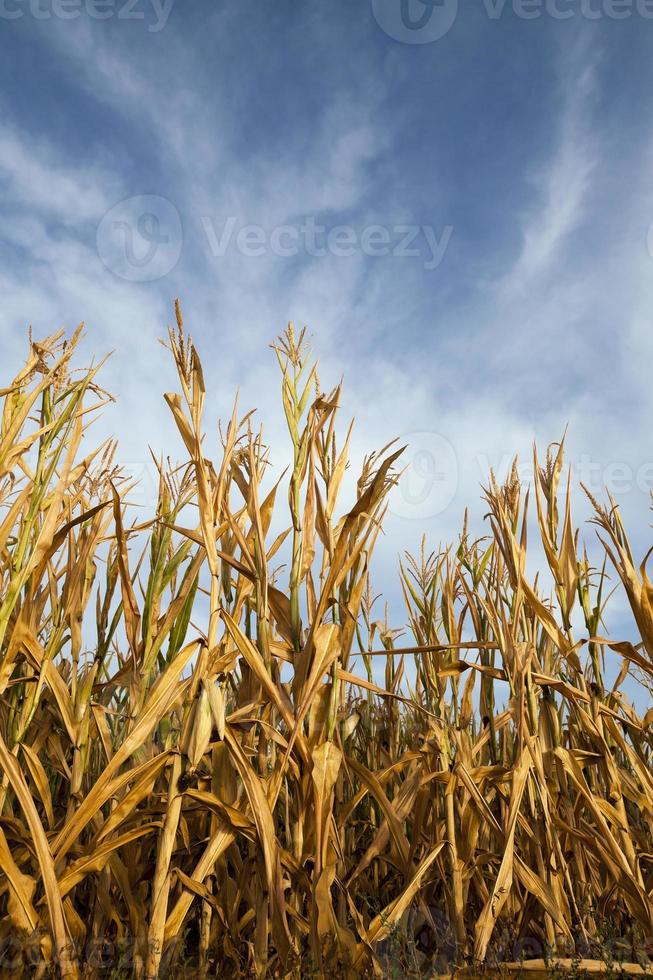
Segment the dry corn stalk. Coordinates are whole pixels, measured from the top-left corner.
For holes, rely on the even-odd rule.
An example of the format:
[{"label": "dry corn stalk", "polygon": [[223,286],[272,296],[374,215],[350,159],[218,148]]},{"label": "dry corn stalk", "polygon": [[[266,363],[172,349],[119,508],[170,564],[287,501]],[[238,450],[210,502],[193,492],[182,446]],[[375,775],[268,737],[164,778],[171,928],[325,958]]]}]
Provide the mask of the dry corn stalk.
[{"label": "dry corn stalk", "polygon": [[[13,962],[66,976],[99,975],[97,949],[119,974],[153,979],[167,971],[219,977],[383,974],[391,942],[402,970],[417,958],[425,969],[484,959],[514,960],[518,949],[588,955],[601,947],[603,922],[631,952],[653,935],[653,845],[652,708],[640,714],[621,690],[628,675],[638,676],[645,698],[653,689],[653,593],[644,561],[637,568],[615,503],[594,506],[606,557],[633,610],[633,632],[623,641],[601,637],[607,565],[594,572],[572,523],[569,488],[560,501],[563,444],[535,467],[535,515],[551,577],[551,597],[526,576],[528,508],[514,470],[505,486],[489,482],[489,537],[471,541],[466,519],[458,546],[402,562],[401,578],[412,639],[396,647],[399,630],[375,616],[369,566],[400,454],[389,447],[365,460],[353,503],[338,503],[349,454],[351,425],[340,447],[336,427],[340,389],[324,394],[301,335],[290,328],[275,346],[282,373],[282,397],[293,450],[287,531],[270,539],[277,488],[263,492],[269,452],[236,405],[214,463],[203,433],[205,385],[200,359],[177,309],[177,327],[168,337],[181,391],[166,395],[186,456],[176,468],[160,464],[157,512],[150,522],[133,523],[128,502],[130,486],[115,463],[112,444],[80,452],[94,415],[109,398],[98,385],[98,371],[73,368],[80,332],[30,343],[27,364],[2,392],[0,455],[0,950],[11,942]],[[605,656],[620,660],[617,682],[606,689]],[[584,630],[573,635],[574,606],[584,616]],[[278,569],[287,538],[291,565]]]}]

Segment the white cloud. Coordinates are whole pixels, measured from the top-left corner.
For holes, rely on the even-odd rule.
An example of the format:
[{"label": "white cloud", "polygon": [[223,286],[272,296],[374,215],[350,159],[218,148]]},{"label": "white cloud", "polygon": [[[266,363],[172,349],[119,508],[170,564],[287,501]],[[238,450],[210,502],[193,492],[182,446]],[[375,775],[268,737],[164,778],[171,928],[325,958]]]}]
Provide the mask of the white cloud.
[{"label": "white cloud", "polygon": [[573,46],[563,63],[557,96],[561,101],[558,140],[546,166],[537,165],[531,177],[534,201],[539,202],[528,216],[523,232],[523,244],[519,257],[510,271],[499,283],[500,293],[504,301],[513,302],[541,283],[541,278],[556,271],[564,260],[569,236],[579,226],[585,215],[591,178],[598,162],[599,145],[592,118],[593,103],[596,92],[596,52],[590,50],[584,40],[582,44]]},{"label": "white cloud", "polygon": [[[90,30],[67,27],[52,32],[52,42],[74,73],[128,125],[137,126],[162,164],[155,189],[148,174],[131,177],[128,146],[105,147],[83,162],[70,159],[60,146],[6,125],[0,131],[0,176],[6,184],[7,239],[20,258],[0,271],[2,333],[14,358],[21,347],[23,328],[31,318],[38,335],[84,318],[89,325],[87,352],[117,351],[105,368],[105,384],[120,397],[96,431],[121,435],[121,458],[136,470],[147,458],[147,446],[181,449],[161,396],[175,384],[169,360],[156,342],[171,317],[174,294],[181,293],[187,324],[203,355],[209,388],[207,410],[208,446],[217,449],[216,418],[228,414],[236,387],[241,389],[240,408],[258,407],[278,474],[288,456],[275,359],[266,346],[292,318],[313,330],[323,384],[328,387],[345,374],[342,420],[357,415],[349,490],[365,453],[394,437],[434,430],[452,443],[458,460],[457,492],[446,511],[418,523],[389,514],[374,579],[396,600],[396,554],[417,547],[424,530],[433,545],[455,539],[466,504],[479,531],[484,511],[478,484],[487,477],[487,464],[502,462],[515,453],[528,460],[536,436],[542,449],[570,423],[569,451],[574,460],[586,451],[603,464],[621,457],[636,463],[648,436],[646,415],[621,411],[610,387],[634,386],[633,407],[651,407],[648,365],[652,259],[645,252],[645,227],[635,234],[633,220],[647,200],[643,170],[612,202],[619,233],[602,242],[591,238],[597,221],[596,180],[611,167],[593,105],[599,69],[593,52],[574,47],[560,74],[560,125],[547,163],[532,167],[532,203],[523,216],[521,247],[510,268],[500,270],[492,283],[463,282],[438,326],[424,318],[416,290],[451,288],[444,266],[426,287],[399,263],[369,264],[363,257],[290,260],[268,254],[253,260],[232,249],[219,259],[211,255],[199,218],[209,214],[218,225],[230,215],[268,228],[315,214],[357,210],[374,218],[374,167],[384,161],[398,136],[396,118],[383,111],[384,86],[378,80],[354,93],[335,86],[329,103],[316,117],[309,142],[291,131],[280,156],[261,146],[246,157],[234,143],[238,127],[228,92],[216,91],[209,102],[202,78],[192,90],[192,57],[176,34],[168,32],[159,58],[131,59]],[[115,278],[100,263],[93,242],[93,222],[124,196],[153,192],[168,195],[184,218],[184,251],[176,273],[143,287]],[[631,349],[625,362],[610,363],[602,350],[622,308]],[[386,326],[407,316],[418,316],[410,345],[393,336],[393,350],[377,341]],[[642,528],[646,496],[633,491],[623,503]],[[171,64],[181,83],[172,90],[160,80]],[[573,503],[580,517],[588,512],[580,496]],[[636,304],[627,293],[634,280],[638,284]],[[581,254],[570,250],[581,231]],[[407,220],[399,207],[392,220]]]},{"label": "white cloud", "polygon": [[[9,202],[13,208],[26,209],[28,222],[31,212],[52,217],[66,225],[73,226],[82,222],[99,219],[111,202],[117,183],[108,173],[98,168],[79,167],[72,159],[61,160],[43,140],[35,139],[6,125],[0,125],[0,183],[4,184],[3,194],[5,203]],[[23,228],[26,219],[22,217]]]}]

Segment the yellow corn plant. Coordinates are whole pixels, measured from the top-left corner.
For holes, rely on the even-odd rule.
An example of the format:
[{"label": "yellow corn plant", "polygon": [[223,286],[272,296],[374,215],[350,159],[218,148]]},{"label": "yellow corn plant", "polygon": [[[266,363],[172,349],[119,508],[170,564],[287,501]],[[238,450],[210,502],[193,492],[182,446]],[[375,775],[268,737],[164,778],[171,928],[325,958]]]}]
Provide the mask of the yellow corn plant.
[{"label": "yellow corn plant", "polygon": [[[534,956],[598,956],[608,942],[612,960],[653,957],[653,709],[645,707],[653,685],[653,587],[631,550],[617,505],[591,500],[606,562],[593,569],[572,522],[570,485],[561,493],[564,444],[534,463],[534,517],[550,575],[551,591],[526,576],[529,496],[523,497],[515,466],[503,487],[491,476],[485,495],[488,535],[473,541],[466,518],[457,545],[402,560],[400,570],[410,640],[400,640],[402,621],[376,617],[369,563],[402,461],[393,443],[364,459],[352,501],[340,501],[352,430],[336,437],[340,388],[324,393],[302,334],[290,329],[273,345],[281,370],[282,399],[292,448],[287,531],[271,536],[278,484],[266,490],[270,451],[237,404],[215,452],[205,437],[205,377],[178,307],[168,342],[180,389],[165,395],[184,449],[180,465],[156,463],[160,479],[154,517],[136,522],[114,444],[92,445],[93,419],[110,399],[98,384],[100,365],[81,371],[76,365],[81,331],[30,342],[26,365],[2,391],[0,447],[0,976],[267,977],[425,975]],[[623,588],[633,614],[626,639],[605,637],[602,623],[608,585]],[[627,677],[642,688],[634,705],[622,690]],[[613,687],[606,687],[606,657],[618,666]]]}]

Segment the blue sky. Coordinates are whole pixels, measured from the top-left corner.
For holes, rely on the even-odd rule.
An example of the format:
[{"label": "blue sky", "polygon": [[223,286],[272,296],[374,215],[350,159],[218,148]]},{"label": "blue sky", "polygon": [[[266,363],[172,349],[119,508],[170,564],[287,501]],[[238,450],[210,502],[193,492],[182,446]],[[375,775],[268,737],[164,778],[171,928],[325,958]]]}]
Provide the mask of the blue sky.
[{"label": "blue sky", "polygon": [[[159,345],[178,295],[210,380],[208,419],[226,416],[238,386],[243,407],[258,405],[279,470],[287,457],[276,363],[267,345],[291,319],[309,328],[325,388],[344,376],[343,421],[355,414],[354,469],[367,451],[398,435],[408,443],[406,483],[395,495],[379,552],[376,583],[396,596],[396,555],[427,533],[433,545],[454,537],[466,504],[480,527],[484,511],[477,489],[492,464],[502,473],[515,452],[528,462],[535,437],[542,449],[569,425],[569,456],[596,491],[610,483],[642,555],[649,546],[649,491],[653,483],[651,356],[653,280],[653,4],[644,0],[566,0],[424,4],[403,0],[243,0],[231,3],[203,0],[0,0],[0,327],[4,378],[22,356],[28,323],[38,336],[86,320],[88,352],[114,351],[104,381],[119,398],[97,431],[120,434],[122,459],[137,472],[148,461],[147,449],[179,448],[160,393],[175,386],[170,365]],[[579,523],[589,515],[580,496],[574,502]]]}]

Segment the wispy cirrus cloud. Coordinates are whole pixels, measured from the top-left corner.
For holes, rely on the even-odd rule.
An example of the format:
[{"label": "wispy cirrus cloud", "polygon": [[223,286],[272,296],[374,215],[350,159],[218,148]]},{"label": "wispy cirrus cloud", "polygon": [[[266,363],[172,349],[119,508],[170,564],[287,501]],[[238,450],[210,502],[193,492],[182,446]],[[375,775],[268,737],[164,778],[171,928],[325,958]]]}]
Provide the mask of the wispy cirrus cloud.
[{"label": "wispy cirrus cloud", "polygon": [[[275,362],[266,346],[289,319],[310,325],[325,387],[345,374],[343,414],[357,416],[354,458],[396,436],[406,441],[419,519],[410,520],[406,506],[391,507],[377,567],[378,584],[396,596],[395,555],[418,545],[424,530],[434,544],[455,537],[465,505],[481,530],[483,511],[477,495],[490,466],[504,473],[515,451],[528,460],[534,437],[543,445],[569,428],[569,456],[598,463],[598,479],[613,462],[626,462],[634,473],[646,462],[647,356],[651,265],[645,244],[652,203],[639,147],[651,140],[651,122],[635,103],[612,106],[617,25],[501,24],[501,36],[516,42],[502,53],[489,46],[498,25],[466,21],[462,11],[448,38],[417,51],[384,37],[368,11],[342,4],[319,10],[203,8],[201,20],[173,9],[168,27],[154,38],[118,21],[104,28],[87,20],[26,26],[25,41],[40,51],[42,70],[66,85],[70,140],[65,138],[60,106],[46,89],[40,98],[58,124],[19,110],[20,92],[9,102],[0,134],[3,234],[1,327],[6,350],[17,356],[27,321],[40,333],[84,318],[89,324],[88,350],[115,349],[105,381],[119,396],[100,431],[122,432],[125,458],[148,462],[148,444],[157,452],[177,444],[160,392],[175,383],[159,345],[176,294],[205,359],[210,383],[208,416],[227,415],[237,386],[243,407],[258,405],[279,471],[288,455]],[[96,231],[104,215],[123,200],[149,195],[165,197],[179,215],[182,231],[178,261],[164,278],[142,283],[116,276],[97,253]],[[235,241],[216,251],[206,227],[220,237],[227,223],[258,226],[268,236],[282,225],[298,229],[306,219],[356,232],[358,245],[351,253],[245,254]],[[440,265],[428,270],[423,255],[368,254],[359,246],[363,230],[407,226],[454,229]],[[647,494],[638,488],[622,494],[622,504],[642,528]],[[455,472],[444,472],[429,447],[449,444],[454,452]],[[438,492],[454,480],[447,507],[440,510]],[[496,193],[506,194],[504,207],[493,206]]]},{"label": "wispy cirrus cloud", "polygon": [[574,49],[575,57],[567,57],[559,79],[557,97],[560,103],[558,129],[550,156],[546,163],[536,162],[530,175],[533,189],[534,206],[526,218],[522,232],[523,242],[517,261],[499,283],[500,292],[505,302],[516,301],[533,288],[542,287],[544,276],[557,274],[566,254],[570,237],[587,216],[588,194],[600,152],[600,137],[595,128],[594,110],[597,91],[596,76],[597,53],[584,43]]}]

